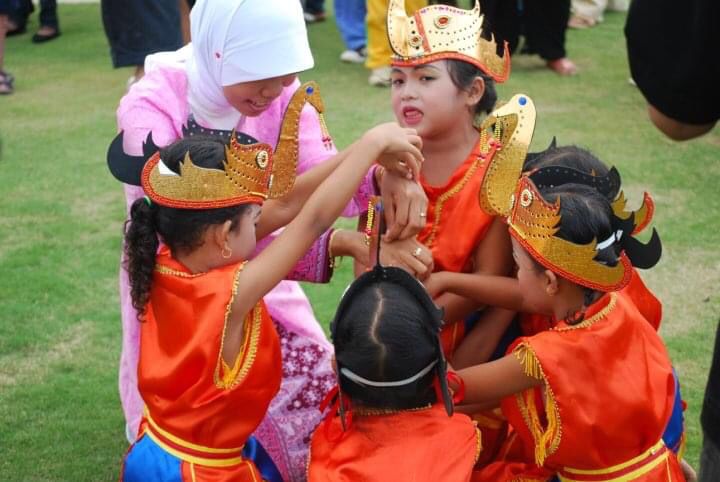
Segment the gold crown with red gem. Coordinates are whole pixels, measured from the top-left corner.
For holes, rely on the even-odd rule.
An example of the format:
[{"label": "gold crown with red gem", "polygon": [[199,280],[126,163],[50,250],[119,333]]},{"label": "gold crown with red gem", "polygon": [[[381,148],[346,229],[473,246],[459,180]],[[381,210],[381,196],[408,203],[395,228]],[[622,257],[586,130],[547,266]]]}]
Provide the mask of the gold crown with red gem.
[{"label": "gold crown with red gem", "polygon": [[391,48],[395,54],[392,63],[397,66],[413,66],[443,59],[455,59],[468,62],[476,66],[497,82],[504,82],[510,75],[510,56],[507,42],[504,43],[504,51],[502,56],[497,54],[497,45],[493,36],[488,40],[483,37],[483,17],[480,12],[479,0],[475,0],[474,9],[466,10],[445,5],[434,5],[422,8],[409,18],[406,13],[403,0],[390,0],[387,18],[387,29]]},{"label": "gold crown with red gem", "polygon": [[188,209],[205,209],[227,207],[247,203],[261,203],[265,200],[285,196],[294,185],[299,150],[298,145],[299,125],[302,108],[309,102],[318,112],[325,139],[329,139],[322,116],[324,108],[317,84],[309,82],[299,87],[290,100],[283,118],[277,145],[274,151],[269,144],[260,143],[245,134],[233,132],[225,148],[225,157],[222,169],[206,168],[194,164],[188,151],[180,165],[178,174],[164,164],[157,146],[153,143],[151,133],[145,143],[143,156],[132,156],[125,154],[122,148],[123,136],[122,131],[111,144],[108,154],[108,165],[116,178],[128,184],[141,185],[149,198],[157,204],[168,207]]}]

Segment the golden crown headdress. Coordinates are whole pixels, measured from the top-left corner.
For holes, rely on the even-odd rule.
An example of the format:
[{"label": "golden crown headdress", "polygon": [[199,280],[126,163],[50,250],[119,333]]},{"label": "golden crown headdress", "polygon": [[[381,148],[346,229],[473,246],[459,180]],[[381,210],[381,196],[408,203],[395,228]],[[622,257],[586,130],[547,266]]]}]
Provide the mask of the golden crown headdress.
[{"label": "golden crown headdress", "polygon": [[282,197],[289,192],[295,180],[298,155],[298,135],[300,114],[305,103],[313,105],[320,115],[323,128],[322,114],[324,107],[317,85],[313,82],[304,83],[293,95],[284,115],[276,148],[274,153],[270,145],[257,142],[248,136],[233,132],[225,148],[225,157],[222,170],[200,167],[194,164],[188,152],[180,166],[180,174],[174,172],[164,164],[150,133],[143,148],[145,156],[128,156],[122,149],[123,135],[122,131],[112,143],[108,152],[108,164],[114,176],[125,183],[141,185],[150,199],[163,206],[188,209],[204,209],[225,207],[248,203],[262,203],[265,199]]},{"label": "golden crown headdress", "polygon": [[[530,254],[541,265],[582,286],[602,291],[616,291],[623,288],[631,279],[632,267],[649,268],[656,264],[661,254],[661,244],[655,229],[649,242],[644,245],[631,236],[645,228],[652,218],[654,206],[649,195],[645,193],[643,204],[638,211],[627,211],[625,198],[620,188],[620,175],[613,167],[606,176],[596,176],[565,167],[549,166],[522,175],[524,155],[521,149],[512,155],[496,155],[491,159],[480,188],[479,201],[484,210],[493,215],[506,216],[510,233]],[[556,237],[561,222],[560,201],[549,203],[544,200],[539,188],[563,185],[568,183],[575,183],[591,186],[610,199],[614,217],[612,221],[613,233],[607,240],[598,240],[582,245]],[[614,249],[617,244],[622,248],[618,263],[614,267],[596,260],[599,250]],[[511,108],[512,101],[489,116],[487,122],[503,122],[506,126],[513,116],[500,115],[504,109]],[[526,154],[529,140],[526,133],[526,141],[521,144]],[[512,137],[520,129],[513,129],[508,135]]]},{"label": "golden crown headdress", "polygon": [[604,249],[614,244],[616,233],[608,240],[604,240],[599,244],[597,239],[583,246],[560,238],[556,236],[561,220],[559,199],[551,204],[545,201],[529,176],[523,176],[517,184],[517,189],[512,199],[513,208],[508,219],[510,233],[530,254],[538,262],[545,267],[576,283],[589,288],[601,291],[618,291],[629,283],[632,275],[632,264],[624,251],[620,254],[618,263],[614,266],[607,265],[595,260],[599,249]]},{"label": "golden crown headdress", "polygon": [[495,153],[485,171],[479,194],[480,207],[488,214],[495,216],[507,216],[511,210],[510,201],[522,169],[533,136],[536,119],[536,111],[534,103],[530,97],[524,94],[516,94],[508,102],[494,110],[481,124],[481,131],[493,130],[495,141],[498,145]]},{"label": "golden crown headdress", "polygon": [[425,7],[419,10],[411,17],[407,16],[404,5],[404,0],[390,0],[387,18],[387,28],[390,44],[394,54],[393,65],[402,66],[412,66],[443,59],[456,59],[465,61],[474,65],[498,82],[504,82],[510,75],[510,56],[507,42],[504,42],[504,51],[502,56],[497,55],[497,45],[493,36],[488,40],[483,37],[483,17],[480,13],[479,0],[475,0],[475,7],[471,11],[445,5],[434,5]]}]

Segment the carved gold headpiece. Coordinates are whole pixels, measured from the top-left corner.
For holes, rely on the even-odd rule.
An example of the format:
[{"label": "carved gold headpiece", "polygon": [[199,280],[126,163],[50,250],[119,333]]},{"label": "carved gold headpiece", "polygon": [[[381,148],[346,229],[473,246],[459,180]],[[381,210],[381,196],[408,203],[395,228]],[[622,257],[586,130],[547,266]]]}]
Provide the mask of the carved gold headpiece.
[{"label": "carved gold headpiece", "polygon": [[419,10],[411,17],[407,16],[404,5],[404,0],[390,0],[387,18],[387,29],[391,47],[394,52],[393,65],[402,66],[412,66],[443,59],[457,59],[471,63],[498,82],[504,82],[510,75],[510,56],[507,42],[504,43],[504,51],[502,56],[497,55],[497,45],[493,37],[487,41],[482,35],[483,17],[480,13],[479,0],[475,0],[475,7],[471,11],[443,5],[434,5],[425,7]]},{"label": "carved gold headpiece", "polygon": [[[247,136],[233,132],[225,149],[225,157],[222,169],[203,168],[194,164],[188,152],[180,165],[179,174],[168,168],[161,159],[159,150],[154,144],[150,135],[144,149],[145,157],[129,156],[122,151],[122,133],[113,141],[108,154],[108,163],[111,171],[120,180],[127,183],[141,185],[150,199],[161,206],[189,209],[204,209],[225,207],[248,203],[260,203],[269,198],[278,198],[288,193],[295,180],[298,155],[298,135],[300,115],[305,103],[311,103],[320,114],[323,128],[322,114],[324,107],[317,85],[313,82],[308,82],[300,87],[291,98],[284,116],[277,145],[274,153],[270,145],[256,142]],[[238,136],[243,136],[243,142],[239,141]]]},{"label": "carved gold headpiece", "polygon": [[547,268],[576,283],[589,288],[601,291],[616,291],[622,289],[630,281],[632,274],[632,263],[623,251],[616,266],[610,266],[594,260],[599,252],[597,239],[583,246],[555,236],[559,228],[561,218],[560,213],[560,201],[550,204],[543,199],[530,177],[523,176],[517,185],[516,191],[512,198],[512,210],[508,221],[510,233],[529,253],[536,261]]},{"label": "carved gold headpiece", "polygon": [[496,142],[499,142],[499,147],[486,169],[479,193],[480,206],[487,214],[495,216],[505,216],[509,215],[511,208],[510,200],[515,189],[533,136],[536,118],[536,112],[534,104],[531,98],[524,94],[515,94],[510,101],[493,111],[482,123],[481,130],[491,129],[495,132]]},{"label": "carved gold headpiece", "polygon": [[180,174],[175,173],[164,164],[160,156],[160,152],[156,152],[146,163],[142,173],[141,184],[146,194],[152,201],[162,206],[189,209],[204,209],[225,207],[248,203],[261,203],[268,198],[274,177],[272,151],[268,144],[240,145],[234,133],[225,149],[224,170],[200,167],[194,164],[188,151],[180,165]]}]

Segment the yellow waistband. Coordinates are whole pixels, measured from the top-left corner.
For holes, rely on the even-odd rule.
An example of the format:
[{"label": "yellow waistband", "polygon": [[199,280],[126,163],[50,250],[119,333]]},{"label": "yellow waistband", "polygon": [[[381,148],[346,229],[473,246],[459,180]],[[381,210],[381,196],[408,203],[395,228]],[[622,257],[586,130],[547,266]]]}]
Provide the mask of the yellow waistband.
[{"label": "yellow waistband", "polygon": [[213,467],[223,467],[235,465],[246,462],[241,455],[244,446],[233,448],[213,448],[192,443],[174,435],[158,426],[145,407],[144,416],[146,421],[144,433],[148,435],[154,442],[166,451],[184,461],[195,464]]},{"label": "yellow waistband", "polygon": [[[669,457],[670,453],[665,447],[664,443],[661,439],[653,446],[641,454],[625,462],[603,469],[587,470],[564,467],[558,475],[559,479],[563,482],[582,482],[584,476],[595,476],[591,479],[596,482],[600,480],[603,482],[620,482],[631,481],[642,475],[647,473],[663,462]],[[649,459],[647,463],[629,471],[621,474],[613,475],[635,465],[640,464],[644,459]],[[608,475],[608,478],[598,479],[596,476],[601,476]],[[661,455],[654,457],[661,450],[665,451]],[[572,478],[573,475],[579,476],[579,478]]]}]

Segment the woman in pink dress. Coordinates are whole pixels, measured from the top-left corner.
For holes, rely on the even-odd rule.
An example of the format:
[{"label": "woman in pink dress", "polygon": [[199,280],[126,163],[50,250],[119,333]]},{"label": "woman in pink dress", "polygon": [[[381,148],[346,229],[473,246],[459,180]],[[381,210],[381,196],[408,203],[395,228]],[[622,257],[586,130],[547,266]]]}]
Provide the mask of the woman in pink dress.
[{"label": "woman in pink dress", "polygon": [[[296,74],[311,68],[313,64],[300,3],[283,0],[200,0],[191,13],[192,43],[178,51],[155,54],[146,58],[146,74],[121,100],[117,113],[118,129],[123,132],[123,150],[130,155],[139,155],[149,132],[157,146],[164,146],[182,137],[199,133],[229,136],[233,129],[259,142],[276,146],[284,112],[293,93],[300,85]],[[281,340],[283,356],[283,380],[280,391],[255,436],[270,455],[285,481],[304,480],[309,436],[321,418],[318,406],[335,381],[330,363],[332,349],[315,317],[307,298],[296,281],[327,282],[332,274],[330,256],[347,255],[362,259],[367,253],[363,233],[331,229],[322,235],[286,279],[268,294],[265,299]],[[134,440],[144,405],[137,389],[139,330],[136,310],[132,307],[126,270],[120,269],[120,291],[123,337],[119,374],[119,386],[129,440]],[[306,105],[299,117],[299,145],[298,174],[336,154],[320,117],[312,106]],[[376,193],[373,176],[380,178],[382,174],[371,171],[344,212],[345,216],[353,217],[366,210],[370,196]],[[125,185],[127,207],[144,194],[140,187]],[[410,205],[414,211],[425,213],[423,200],[415,198]],[[269,236],[257,245],[259,251],[271,241]],[[399,187],[411,181],[395,181]]]}]

